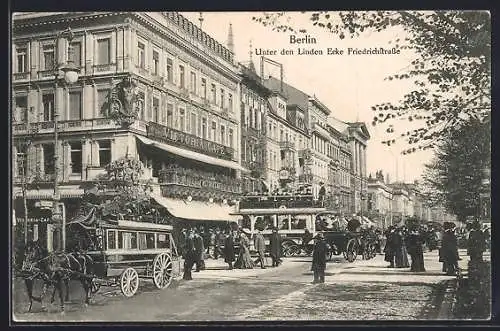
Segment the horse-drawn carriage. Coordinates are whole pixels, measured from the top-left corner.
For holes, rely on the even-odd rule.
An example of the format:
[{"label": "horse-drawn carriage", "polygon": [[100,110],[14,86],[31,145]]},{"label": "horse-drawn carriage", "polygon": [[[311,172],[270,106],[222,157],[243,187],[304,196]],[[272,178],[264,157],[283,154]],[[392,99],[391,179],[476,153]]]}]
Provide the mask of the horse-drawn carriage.
[{"label": "horse-drawn carriage", "polygon": [[89,303],[90,296],[98,291],[101,286],[119,286],[122,294],[127,297],[131,297],[137,292],[140,279],[150,279],[158,289],[163,289],[170,285],[172,279],[180,274],[180,258],[172,235],[173,225],[120,219],[114,220],[101,220],[94,216],[95,209],[86,216],[77,218],[67,224],[66,228],[68,252],[49,252],[34,244],[28,245],[20,274],[26,281],[31,308],[32,299],[41,302],[43,295],[38,299],[32,296],[32,280],[41,278],[44,283],[44,293],[47,285],[55,285],[52,301],[57,288],[60,292],[61,306],[63,310],[62,284],[66,282],[66,290],[69,291],[68,282],[72,279],[81,281],[86,293],[85,303]]},{"label": "horse-drawn carriage", "polygon": [[[343,255],[348,262],[354,262],[358,255],[362,255],[364,260],[372,258],[376,255],[375,245],[376,247],[376,235],[370,231],[363,228],[361,222],[357,219],[352,219],[348,221],[331,212],[321,212],[316,215],[315,228],[315,232],[321,231],[329,248],[327,259],[331,260],[334,256]],[[311,234],[311,239],[301,244],[291,244],[287,246],[288,255],[296,256],[305,253],[309,256],[313,250],[314,242]]]}]

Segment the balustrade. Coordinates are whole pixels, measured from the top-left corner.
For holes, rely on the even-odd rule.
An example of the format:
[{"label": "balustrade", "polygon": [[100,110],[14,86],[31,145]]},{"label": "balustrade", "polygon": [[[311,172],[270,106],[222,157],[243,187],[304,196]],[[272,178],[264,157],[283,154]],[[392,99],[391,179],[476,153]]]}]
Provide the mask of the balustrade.
[{"label": "balustrade", "polygon": [[[58,130],[62,132],[68,131],[91,130],[103,128],[115,128],[116,124],[111,119],[107,118],[100,118],[98,119],[72,120],[60,121],[58,123]],[[54,121],[49,121],[45,122],[21,123],[12,125],[14,134],[26,134],[28,130],[41,133],[46,133],[43,131],[53,131],[54,127]]]},{"label": "balustrade", "polygon": [[190,187],[226,192],[237,194],[241,193],[240,182],[236,179],[219,175],[213,175],[203,172],[180,170],[161,170],[159,176],[159,182],[163,185],[182,185]]}]

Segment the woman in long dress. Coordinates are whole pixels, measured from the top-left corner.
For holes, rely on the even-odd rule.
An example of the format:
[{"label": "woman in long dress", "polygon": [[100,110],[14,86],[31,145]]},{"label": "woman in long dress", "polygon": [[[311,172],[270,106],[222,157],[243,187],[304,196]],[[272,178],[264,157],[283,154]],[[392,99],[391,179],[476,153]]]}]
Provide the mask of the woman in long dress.
[{"label": "woman in long dress", "polygon": [[234,267],[240,269],[253,269],[254,265],[254,263],[251,257],[249,248],[250,246],[250,241],[246,234],[242,231],[240,234],[239,246],[240,244],[238,257],[235,263]]},{"label": "woman in long dress", "polygon": [[410,265],[408,257],[408,253],[406,247],[405,236],[402,230],[403,229],[398,229],[395,233],[395,238],[394,236],[395,241],[394,246],[395,244],[395,267],[398,268],[405,268],[410,267]]}]

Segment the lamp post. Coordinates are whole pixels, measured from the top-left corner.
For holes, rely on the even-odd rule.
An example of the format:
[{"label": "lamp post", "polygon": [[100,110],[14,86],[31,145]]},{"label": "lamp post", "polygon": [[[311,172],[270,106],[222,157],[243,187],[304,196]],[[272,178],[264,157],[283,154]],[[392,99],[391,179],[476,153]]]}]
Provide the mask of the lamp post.
[{"label": "lamp post", "polygon": [[[73,33],[69,27],[67,29],[62,31],[57,34],[55,42],[54,70],[55,84],[55,94],[57,94],[58,80],[60,79],[59,72],[63,71],[63,76],[62,78],[66,84],[74,84],[79,79],[79,70],[73,62],[71,42],[73,38]],[[66,240],[64,206],[60,206],[59,179],[59,138],[58,127],[59,107],[57,102],[54,108],[54,178],[53,201],[53,206],[52,219],[55,224],[60,224],[61,228],[60,237],[59,248],[62,252],[65,250]],[[61,38],[65,37],[68,40],[68,51],[66,63],[59,63],[59,43]]]}]

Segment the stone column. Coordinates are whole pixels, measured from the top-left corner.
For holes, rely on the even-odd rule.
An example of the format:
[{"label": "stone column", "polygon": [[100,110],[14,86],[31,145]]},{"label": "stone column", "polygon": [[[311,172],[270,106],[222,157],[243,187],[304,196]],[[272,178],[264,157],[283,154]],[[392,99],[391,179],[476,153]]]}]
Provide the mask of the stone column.
[{"label": "stone column", "polygon": [[92,67],[94,63],[94,55],[93,57],[94,51],[94,38],[92,34],[86,31],[85,30],[84,40],[85,48],[84,46],[84,51],[85,71],[86,75],[91,75],[93,72]]},{"label": "stone column", "polygon": [[116,57],[117,71],[123,71],[124,67],[124,39],[125,27],[121,27],[116,29]]},{"label": "stone column", "polygon": [[37,71],[40,69],[38,68],[40,61],[40,45],[39,41],[33,39],[30,43],[30,50],[29,59],[31,67],[27,69],[31,71],[31,79],[37,79]]}]

